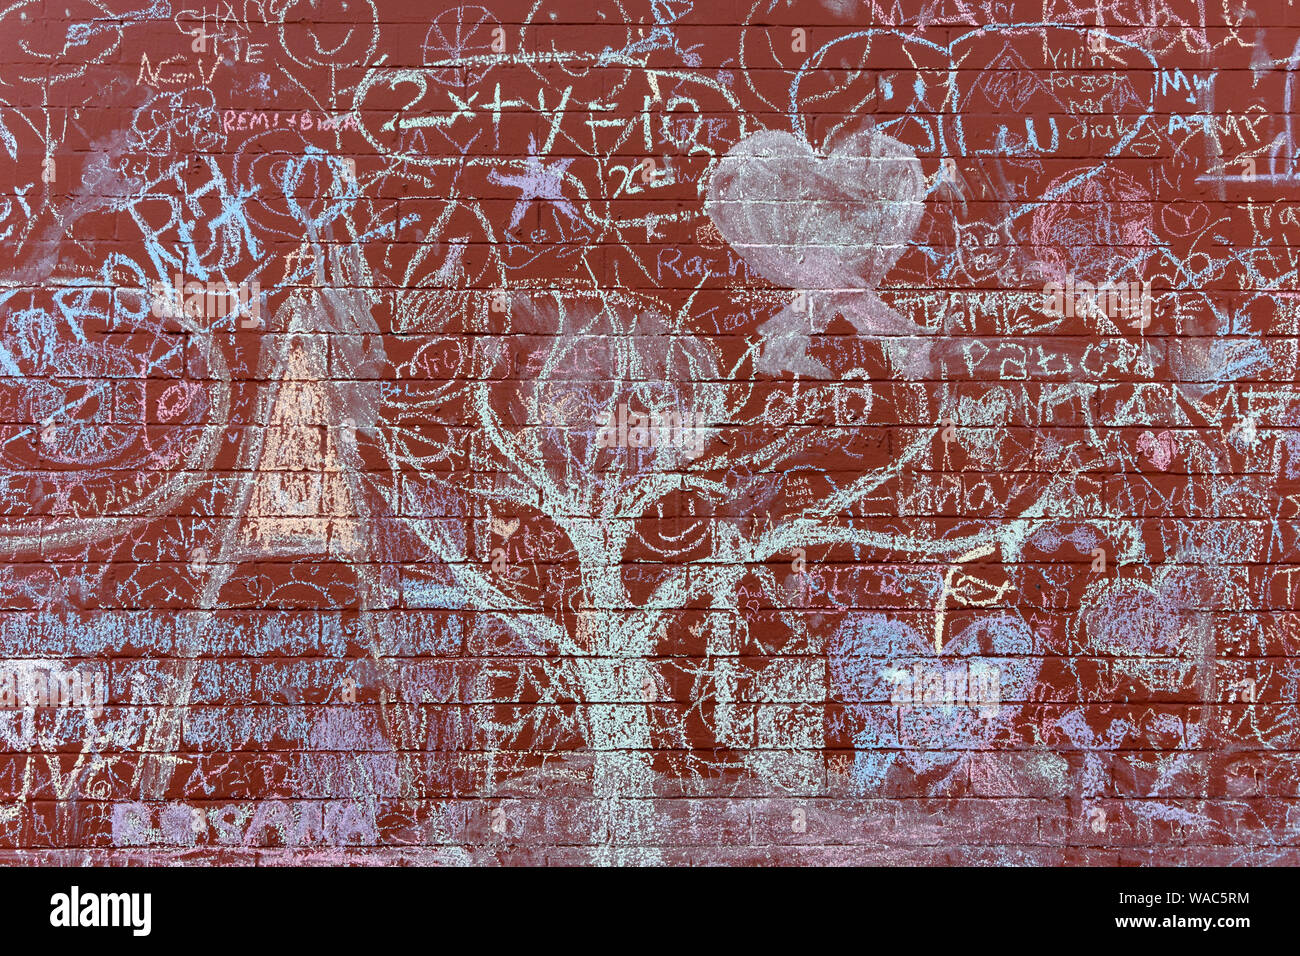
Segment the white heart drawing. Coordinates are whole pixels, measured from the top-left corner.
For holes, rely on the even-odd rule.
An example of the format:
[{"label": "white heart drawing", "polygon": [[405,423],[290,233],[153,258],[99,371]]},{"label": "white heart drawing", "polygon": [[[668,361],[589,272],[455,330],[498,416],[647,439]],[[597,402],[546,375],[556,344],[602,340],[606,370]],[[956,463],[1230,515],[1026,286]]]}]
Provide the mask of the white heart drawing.
[{"label": "white heart drawing", "polygon": [[926,182],[913,149],[868,125],[838,140],[825,156],[816,155],[808,144],[788,133],[768,130],[755,133],[733,146],[719,164],[708,184],[705,208],[721,235],[752,268],[773,282],[809,293],[821,314],[812,316],[793,306],[783,310],[760,328],[766,344],[758,368],[765,372],[793,371],[825,376],[829,371],[807,355],[811,331],[823,329],[837,310],[865,334],[918,335],[922,330],[879,299],[874,290],[905,250],[922,217]]}]

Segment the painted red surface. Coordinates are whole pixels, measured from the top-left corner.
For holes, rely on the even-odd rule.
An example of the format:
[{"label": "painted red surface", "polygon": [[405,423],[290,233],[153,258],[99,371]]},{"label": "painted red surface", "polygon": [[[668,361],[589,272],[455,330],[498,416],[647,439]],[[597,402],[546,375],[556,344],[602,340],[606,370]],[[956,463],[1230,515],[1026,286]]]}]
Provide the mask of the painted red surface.
[{"label": "painted red surface", "polygon": [[379,0],[156,3],[14,3],[0,19],[0,551],[0,859],[10,863],[501,863],[1264,864],[1297,862],[1297,537],[1300,508],[1295,90],[1300,30],[1287,4],[982,2],[503,0],[460,6]]}]

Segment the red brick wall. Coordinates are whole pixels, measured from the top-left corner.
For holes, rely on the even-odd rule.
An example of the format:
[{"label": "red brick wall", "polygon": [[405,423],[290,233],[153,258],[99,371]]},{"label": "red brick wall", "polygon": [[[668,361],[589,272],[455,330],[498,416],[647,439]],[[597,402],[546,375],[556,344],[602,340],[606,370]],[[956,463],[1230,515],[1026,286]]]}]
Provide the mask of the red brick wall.
[{"label": "red brick wall", "polygon": [[485,7],[375,0],[16,3],[0,14],[0,303],[0,842],[6,862],[942,863],[1297,863],[1297,525],[1300,489],[1297,158],[1291,106],[1300,33],[1289,5],[828,0],[484,0]]}]

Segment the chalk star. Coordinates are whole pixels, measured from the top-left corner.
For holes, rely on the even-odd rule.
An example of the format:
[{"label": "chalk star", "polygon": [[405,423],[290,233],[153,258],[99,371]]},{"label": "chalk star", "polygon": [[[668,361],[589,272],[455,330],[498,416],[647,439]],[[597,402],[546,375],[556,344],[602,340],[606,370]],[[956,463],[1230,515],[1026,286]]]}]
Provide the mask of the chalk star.
[{"label": "chalk star", "polygon": [[517,227],[534,201],[550,202],[573,223],[581,220],[576,209],[564,198],[562,190],[564,177],[575,156],[562,159],[549,165],[543,164],[537,154],[535,136],[529,135],[529,156],[524,162],[525,171],[521,174],[501,174],[494,170],[489,172],[488,179],[495,184],[518,189],[520,197],[513,209],[508,229],[512,231]]}]

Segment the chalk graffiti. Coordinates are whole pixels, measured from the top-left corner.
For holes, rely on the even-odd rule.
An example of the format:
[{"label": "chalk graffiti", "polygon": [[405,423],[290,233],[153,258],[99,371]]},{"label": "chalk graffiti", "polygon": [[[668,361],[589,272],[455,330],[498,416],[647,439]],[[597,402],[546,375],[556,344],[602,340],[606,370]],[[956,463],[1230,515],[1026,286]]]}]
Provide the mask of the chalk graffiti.
[{"label": "chalk graffiti", "polygon": [[[1081,9],[1067,3],[927,5],[922,14],[876,0],[746,0],[735,18],[689,0],[434,5],[243,0],[211,6],[95,0],[59,10],[24,1],[0,12],[12,53],[0,70],[0,410],[0,829],[13,847],[89,848],[156,860],[341,862],[399,847],[415,862],[685,863],[754,857],[783,862],[833,827],[816,860],[893,862],[1107,862],[1122,848],[1155,862],[1295,863],[1296,815],[1278,811],[1296,732],[1297,551],[1300,331],[1292,94],[1298,54],[1279,3],[1213,13],[1182,0]],[[877,821],[851,806],[899,796]]]}]

